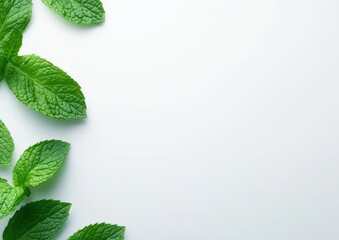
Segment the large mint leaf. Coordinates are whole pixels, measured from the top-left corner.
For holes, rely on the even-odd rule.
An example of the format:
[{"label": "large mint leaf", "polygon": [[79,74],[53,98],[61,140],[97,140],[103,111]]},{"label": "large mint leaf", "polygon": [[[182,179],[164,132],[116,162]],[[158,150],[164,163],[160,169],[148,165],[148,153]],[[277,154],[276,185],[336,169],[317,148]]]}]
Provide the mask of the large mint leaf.
[{"label": "large mint leaf", "polygon": [[23,38],[22,34],[19,30],[15,29],[12,30],[12,31],[5,35],[5,37],[0,42],[0,55],[6,58],[6,59],[10,59],[17,56],[20,49],[22,45],[22,38]]},{"label": "large mint leaf", "polygon": [[0,119],[0,167],[7,166],[5,165],[10,165],[12,161],[12,157],[14,149],[14,145],[13,140],[11,136],[9,131],[3,122]]},{"label": "large mint leaf", "polygon": [[19,100],[34,110],[51,117],[68,120],[71,119],[80,119],[86,117],[86,104],[80,86],[69,76],[63,71],[55,66],[51,63],[35,55],[26,56],[13,58],[6,66],[5,77],[10,88]]},{"label": "large mint leaf", "polygon": [[0,179],[0,219],[1,219],[12,213],[22,200],[24,195],[24,189],[20,187],[13,187],[8,184],[6,180],[2,179]]},{"label": "large mint leaf", "polygon": [[1,39],[9,32],[13,29],[17,29],[22,32],[23,32],[30,21],[32,13],[32,0],[0,0],[0,39]]},{"label": "large mint leaf", "polygon": [[96,224],[87,226],[83,229],[80,230],[73,235],[68,240],[119,240],[124,240],[125,227],[103,223],[99,223],[101,224]]},{"label": "large mint leaf", "polygon": [[105,14],[104,9],[100,0],[42,0],[46,5],[58,14],[68,20],[74,23],[79,24],[96,24],[103,23],[105,18]]},{"label": "large mint leaf", "polygon": [[54,239],[54,237],[60,228],[62,227],[68,216],[71,204],[57,201],[53,200],[40,200],[42,201],[33,202],[29,203],[16,212],[9,222],[3,233],[3,240],[47,240]]},{"label": "large mint leaf", "polygon": [[58,170],[65,159],[68,153],[69,149],[69,143],[64,142],[56,140],[50,140],[48,141],[41,142],[32,146],[25,151],[16,164],[13,171],[13,182],[15,186],[19,186],[25,188],[32,186],[36,186],[46,181],[52,177]]}]

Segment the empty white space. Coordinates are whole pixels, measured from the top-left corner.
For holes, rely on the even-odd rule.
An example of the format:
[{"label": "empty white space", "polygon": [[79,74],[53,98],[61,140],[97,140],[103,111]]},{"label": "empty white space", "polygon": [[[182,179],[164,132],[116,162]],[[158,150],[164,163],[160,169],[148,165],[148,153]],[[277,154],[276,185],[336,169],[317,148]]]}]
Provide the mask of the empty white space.
[{"label": "empty white space", "polygon": [[[64,122],[50,119],[33,112],[17,101],[4,82],[0,83],[0,117],[11,131],[16,143],[15,161],[29,145],[45,139],[62,139],[72,144],[71,152],[61,171],[52,181],[32,190],[32,195],[27,201],[45,198],[59,199],[73,204],[68,221],[57,239],[65,239],[75,231],[88,224],[103,221],[127,226],[126,240],[337,240],[339,236],[339,51],[339,2],[335,0],[126,0],[103,0],[107,14],[105,25],[91,28],[75,26],[58,17],[38,0],[34,0],[33,19],[25,35],[21,55],[34,53],[49,60],[69,73],[82,87],[88,103],[88,119],[78,122]],[[0,175],[10,178],[11,167],[0,171]],[[4,228],[6,221],[2,221],[0,231]]]}]

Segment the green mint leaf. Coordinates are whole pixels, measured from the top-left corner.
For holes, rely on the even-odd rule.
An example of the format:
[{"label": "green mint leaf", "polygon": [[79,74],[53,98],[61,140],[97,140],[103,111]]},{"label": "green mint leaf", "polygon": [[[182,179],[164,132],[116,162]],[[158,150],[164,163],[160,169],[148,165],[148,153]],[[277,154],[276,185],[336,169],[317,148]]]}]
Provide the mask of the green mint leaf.
[{"label": "green mint leaf", "polygon": [[21,32],[23,32],[27,26],[30,21],[32,13],[32,0],[0,0],[0,39],[1,39],[9,32],[13,29],[17,29]]},{"label": "green mint leaf", "polygon": [[3,122],[0,119],[0,167],[6,166],[11,164],[14,150],[14,143],[9,131]]},{"label": "green mint leaf", "polygon": [[103,223],[98,224],[90,225],[89,225],[75,233],[75,234],[68,239],[69,240],[120,240],[124,240],[125,228],[120,226]]},{"label": "green mint leaf", "polygon": [[47,240],[54,239],[54,237],[58,231],[63,225],[67,218],[68,217],[71,204],[57,201],[53,200],[40,200],[42,201],[33,202],[29,203],[16,212],[9,222],[3,233],[3,240]]},{"label": "green mint leaf", "polygon": [[102,4],[100,0],[42,0],[42,2],[58,14],[63,17],[67,20],[74,23],[79,24],[87,24],[85,25],[94,24],[99,24],[104,22],[105,16],[105,12]]},{"label": "green mint leaf", "polygon": [[5,35],[5,36],[1,42],[0,43],[0,55],[4,57],[9,60],[10,59],[17,56],[22,45],[22,38],[23,38],[22,34],[19,30],[15,29],[12,30],[12,31]]},{"label": "green mint leaf", "polygon": [[15,209],[20,203],[23,200],[24,192],[23,188],[19,187],[13,187],[8,184],[6,180],[2,179],[0,179],[0,219],[1,219],[12,213]]},{"label": "green mint leaf", "polygon": [[5,77],[10,88],[19,100],[34,110],[48,116],[60,119],[68,120],[73,119],[80,119],[86,117],[86,107],[85,100],[80,87],[74,80],[63,71],[55,66],[51,63],[35,55],[26,56],[13,58],[6,66]]},{"label": "green mint leaf", "polygon": [[47,141],[41,142],[30,147],[25,151],[16,164],[13,171],[13,182],[15,186],[19,186],[25,188],[32,186],[36,186],[46,181],[52,177],[58,170],[65,159],[68,153],[70,144],[68,143],[56,140],[51,140]]}]

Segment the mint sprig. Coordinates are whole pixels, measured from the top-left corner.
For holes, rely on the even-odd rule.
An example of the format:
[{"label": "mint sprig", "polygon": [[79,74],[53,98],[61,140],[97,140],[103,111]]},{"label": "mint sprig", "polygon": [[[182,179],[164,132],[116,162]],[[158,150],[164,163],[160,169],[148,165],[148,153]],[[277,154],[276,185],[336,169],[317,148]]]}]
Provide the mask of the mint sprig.
[{"label": "mint sprig", "polygon": [[[0,0],[0,82],[5,78],[11,90],[20,101],[32,109],[47,116],[59,119],[80,119],[86,117],[86,108],[85,99],[80,87],[69,75],[48,61],[36,55],[19,56],[19,51],[22,45],[23,33],[30,21],[32,14],[32,0]],[[22,201],[25,195],[30,195],[29,187],[39,185],[54,176],[67,156],[69,149],[69,143],[56,140],[50,140],[35,144],[26,150],[15,165],[13,173],[13,187],[5,180],[0,178],[0,219],[12,213]],[[71,204],[53,200],[42,200],[27,204],[14,214],[10,220],[3,234],[3,240],[39,239],[44,240],[53,239],[68,217]],[[104,23],[105,18],[105,12],[100,0],[42,0],[47,6],[70,22],[87,25]],[[88,225],[74,234],[68,240],[93,240],[124,240],[125,227],[104,223]],[[0,120],[0,167],[11,164],[14,148],[13,140],[5,125]]]},{"label": "mint sprig", "polygon": [[[6,28],[7,33],[0,31],[4,35],[0,39],[0,79],[5,78],[9,87],[19,100],[30,108],[47,116],[59,119],[67,120],[71,120],[81,119],[86,117],[86,105],[84,96],[79,85],[66,73],[48,61],[36,55],[18,56],[19,51],[22,45],[22,32],[27,25],[30,19],[32,10],[30,1],[25,0],[19,3],[17,0],[0,0],[2,4],[7,6],[7,11],[13,15],[7,15],[11,18],[10,24],[7,18],[0,18],[0,25],[7,26],[12,26]],[[19,8],[21,12],[15,12]],[[25,24],[22,23],[25,18]]]},{"label": "mint sprig", "polygon": [[[13,180],[14,186],[9,185],[6,180],[0,179],[0,219],[1,219],[12,213],[21,202],[25,195],[30,195],[29,187],[34,187],[48,180],[55,175],[66,158],[69,150],[69,143],[57,140],[48,140],[36,144],[28,148],[21,156],[14,167],[13,174]],[[8,153],[8,159],[12,159],[14,144],[13,145]],[[0,121],[2,125],[2,129],[6,129],[6,135],[11,136],[5,125]],[[0,143],[0,149],[6,146],[2,143]]]},{"label": "mint sprig", "polygon": [[102,4],[100,0],[42,0],[43,3],[58,14],[63,17],[67,20],[74,23],[87,25],[104,23],[105,17],[105,12]]},{"label": "mint sprig", "polygon": [[[36,144],[28,148],[21,156],[14,167],[13,174],[13,180],[14,186],[12,186],[5,180],[0,178],[0,219],[10,215],[22,201],[25,195],[30,195],[29,187],[39,185],[53,177],[67,157],[70,144],[59,140],[48,140]],[[9,222],[3,234],[3,240],[15,240],[32,239],[47,240],[54,239],[56,234],[65,222],[68,216],[71,204],[53,200],[42,200],[29,203],[16,212]],[[105,223],[101,223],[88,226],[78,231],[68,239],[70,240],[124,240],[125,227]],[[10,132],[0,119],[0,138],[1,136],[1,128],[5,130],[7,136],[10,136]],[[11,159],[13,154],[14,144],[10,150],[9,158]],[[4,144],[0,142],[0,148]]]}]

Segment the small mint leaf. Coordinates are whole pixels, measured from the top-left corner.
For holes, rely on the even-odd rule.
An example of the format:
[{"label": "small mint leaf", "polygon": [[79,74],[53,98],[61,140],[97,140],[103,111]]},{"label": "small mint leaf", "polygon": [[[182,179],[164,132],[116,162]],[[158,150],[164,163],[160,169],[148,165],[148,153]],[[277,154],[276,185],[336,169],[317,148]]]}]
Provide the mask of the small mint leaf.
[{"label": "small mint leaf", "polygon": [[84,228],[78,231],[72,236],[67,240],[120,240],[124,240],[125,228],[125,227],[109,224],[103,223],[99,223],[101,224],[95,224],[87,226]]},{"label": "small mint leaf", "polygon": [[63,17],[67,20],[74,23],[79,24],[99,24],[104,22],[105,18],[105,12],[102,4],[100,0],[42,0],[43,3],[58,14]]},{"label": "small mint leaf", "polygon": [[6,180],[2,179],[0,179],[0,219],[1,219],[12,213],[15,209],[20,203],[23,199],[24,191],[24,189],[20,187],[13,187],[8,184]]},{"label": "small mint leaf", "polygon": [[3,122],[0,119],[0,167],[6,166],[11,164],[12,160],[12,156],[14,151],[14,143],[9,131]]},{"label": "small mint leaf", "polygon": [[33,202],[29,203],[16,212],[9,222],[3,233],[3,240],[21,240],[25,239],[40,240],[48,240],[53,239],[58,231],[63,225],[68,217],[71,204],[53,200],[40,200],[42,201]]},{"label": "small mint leaf", "polygon": [[5,35],[5,36],[2,41],[1,39],[0,46],[0,55],[4,57],[8,60],[12,58],[17,56],[22,45],[22,37],[23,39],[22,33],[18,30],[17,29],[13,29],[12,31]]},{"label": "small mint leaf", "polygon": [[74,80],[63,71],[55,66],[51,63],[35,55],[26,56],[13,58],[6,66],[5,77],[9,86],[12,91],[20,101],[32,109],[45,115],[59,119],[69,120],[72,119],[80,119],[86,117],[86,107],[85,100],[80,87]]},{"label": "small mint leaf", "polygon": [[27,26],[30,21],[32,13],[32,0],[1,0],[0,3],[0,39],[1,39],[14,28],[20,30],[18,31],[23,32]]},{"label": "small mint leaf", "polygon": [[65,159],[68,153],[70,144],[68,143],[56,140],[51,140],[38,143],[30,147],[25,151],[16,164],[13,171],[13,182],[15,186],[19,186],[25,188],[32,186],[36,186],[46,181],[52,177],[58,170]]}]

